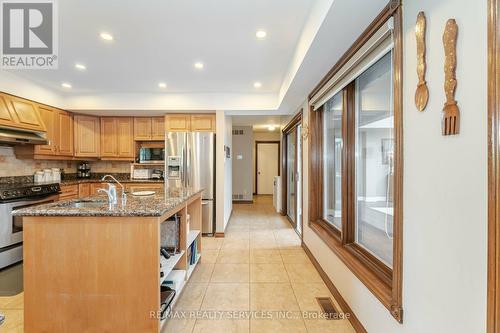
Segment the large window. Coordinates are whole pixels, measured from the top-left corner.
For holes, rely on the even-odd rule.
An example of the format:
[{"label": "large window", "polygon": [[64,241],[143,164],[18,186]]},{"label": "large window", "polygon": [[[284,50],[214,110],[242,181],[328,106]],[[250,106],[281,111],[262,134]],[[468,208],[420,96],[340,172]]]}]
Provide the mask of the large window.
[{"label": "large window", "polygon": [[355,122],[356,126],[355,145],[355,178],[356,208],[354,223],[355,223],[355,241],[361,246],[379,259],[388,266],[392,268],[393,248],[393,216],[394,152],[394,124],[392,90],[392,60],[391,53],[388,53],[358,77],[355,81]]},{"label": "large window", "polygon": [[311,112],[309,118],[310,134],[309,225],[385,306],[398,321],[402,321],[402,144],[401,29],[401,8],[388,6],[370,27],[346,53],[310,95]]},{"label": "large window", "polygon": [[323,124],[323,176],[324,180],[323,207],[323,218],[329,223],[340,231],[342,227],[341,217],[342,213],[341,209],[342,199],[341,187],[342,181],[342,167],[341,169],[342,158],[342,93],[338,93],[326,103],[324,107]]}]

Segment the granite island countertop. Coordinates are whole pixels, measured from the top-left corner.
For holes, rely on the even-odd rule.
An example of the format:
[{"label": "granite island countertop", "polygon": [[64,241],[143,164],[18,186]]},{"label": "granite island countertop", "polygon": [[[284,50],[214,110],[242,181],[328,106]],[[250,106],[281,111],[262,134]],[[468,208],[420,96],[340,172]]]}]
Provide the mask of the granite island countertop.
[{"label": "granite island countertop", "polygon": [[[106,195],[95,195],[83,198],[66,200],[16,210],[11,214],[14,216],[79,216],[83,217],[87,216],[96,217],[159,217],[195,196],[203,191],[202,189],[178,188],[173,188],[166,191],[157,191],[154,195],[146,196],[135,196],[129,193],[127,196],[126,204],[122,207],[120,198],[118,198],[118,204],[110,207]],[[77,207],[76,204],[81,202],[90,203],[84,207]]]}]

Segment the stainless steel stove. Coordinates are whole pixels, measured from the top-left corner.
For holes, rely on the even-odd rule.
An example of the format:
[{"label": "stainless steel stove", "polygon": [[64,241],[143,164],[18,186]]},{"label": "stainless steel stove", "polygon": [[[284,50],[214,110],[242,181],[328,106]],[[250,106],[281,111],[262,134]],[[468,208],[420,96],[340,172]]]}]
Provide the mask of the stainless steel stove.
[{"label": "stainless steel stove", "polygon": [[60,186],[56,183],[45,183],[41,184],[29,183],[10,183],[8,184],[0,184],[0,269],[13,264],[22,260],[22,248],[23,232],[22,217],[13,217],[11,213],[15,210],[31,206],[54,202],[58,200],[58,195],[60,192]]}]

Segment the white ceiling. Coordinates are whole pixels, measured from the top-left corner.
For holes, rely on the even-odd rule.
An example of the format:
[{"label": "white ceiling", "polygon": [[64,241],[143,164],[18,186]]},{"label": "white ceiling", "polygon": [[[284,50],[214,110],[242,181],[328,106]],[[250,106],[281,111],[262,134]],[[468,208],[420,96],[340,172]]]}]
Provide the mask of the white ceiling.
[{"label": "white ceiling", "polygon": [[271,126],[276,126],[276,130],[278,130],[286,119],[288,116],[278,115],[263,116],[247,115],[242,115],[238,116],[232,116],[232,126],[252,126],[254,131],[259,132],[269,132],[268,126],[273,125]]},{"label": "white ceiling", "polygon": [[[60,47],[59,70],[43,70],[19,71],[19,74],[55,89],[62,91],[61,82],[70,82],[73,86],[70,94],[89,93],[135,93],[148,92],[190,93],[194,92],[237,93],[274,92],[279,90],[311,7],[315,1],[309,0],[153,0],[85,0],[58,0],[60,23]],[[103,30],[115,36],[113,41],[107,42],[100,39],[99,35]],[[264,40],[258,40],[255,35],[257,29],[264,29],[269,33]],[[76,61],[85,64],[89,70],[81,73],[74,68]],[[193,65],[197,60],[205,64],[203,71],[196,70]],[[168,88],[163,91],[157,87],[160,81],[166,82]],[[262,87],[257,90],[252,86],[255,81],[262,82]]]},{"label": "white ceiling", "polygon": [[[79,111],[126,110],[209,110],[220,109],[249,114],[265,110],[280,114],[294,113],[312,88],[384,6],[387,0],[218,0],[107,0],[65,0],[57,2],[59,7],[59,70],[11,71],[0,76],[0,89],[26,97],[35,99],[28,88],[29,84],[36,84],[34,91],[43,96],[42,90],[59,101],[56,106]],[[104,43],[98,35],[104,31],[111,33],[116,40]],[[255,31],[263,28],[268,34],[266,40],[256,40]],[[73,66],[78,61],[88,66],[85,72],[77,71]],[[193,63],[201,60],[205,66],[202,71],[194,70]],[[70,82],[74,88],[66,90],[61,87],[61,82]],[[167,88],[163,90],[157,87],[159,81],[167,83]],[[253,87],[254,81],[263,82],[260,90]]]}]

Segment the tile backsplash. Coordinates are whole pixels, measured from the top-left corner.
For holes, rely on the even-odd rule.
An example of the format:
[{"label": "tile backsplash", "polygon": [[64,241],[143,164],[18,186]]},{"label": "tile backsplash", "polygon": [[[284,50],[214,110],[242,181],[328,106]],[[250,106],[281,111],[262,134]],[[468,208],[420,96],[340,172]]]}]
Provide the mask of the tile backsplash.
[{"label": "tile backsplash", "polygon": [[[78,161],[61,161],[39,160],[25,160],[16,158],[12,147],[0,146],[0,177],[21,176],[33,175],[36,170],[40,170],[46,168],[63,168],[65,173],[75,173]],[[114,173],[130,173],[130,162],[94,161],[88,161],[91,167],[91,171],[101,173],[105,172]]]}]

